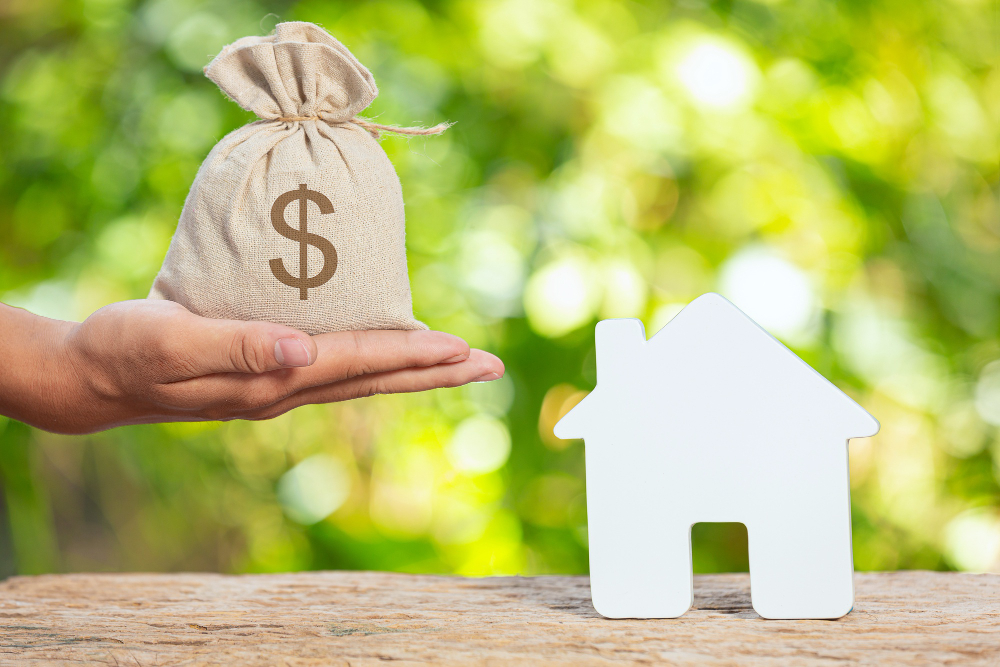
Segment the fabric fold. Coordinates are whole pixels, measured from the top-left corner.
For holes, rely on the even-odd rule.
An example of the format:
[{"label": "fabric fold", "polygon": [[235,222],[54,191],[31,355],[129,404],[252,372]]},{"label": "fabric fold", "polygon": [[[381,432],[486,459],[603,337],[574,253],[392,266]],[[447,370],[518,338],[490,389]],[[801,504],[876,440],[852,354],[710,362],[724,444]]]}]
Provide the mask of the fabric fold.
[{"label": "fabric fold", "polygon": [[279,23],[274,35],[262,37],[244,37],[228,46],[205,67],[205,74],[233,101],[264,119],[303,116],[321,116],[331,122],[347,122],[370,105],[379,93],[373,76],[344,45],[316,25],[302,22]]}]

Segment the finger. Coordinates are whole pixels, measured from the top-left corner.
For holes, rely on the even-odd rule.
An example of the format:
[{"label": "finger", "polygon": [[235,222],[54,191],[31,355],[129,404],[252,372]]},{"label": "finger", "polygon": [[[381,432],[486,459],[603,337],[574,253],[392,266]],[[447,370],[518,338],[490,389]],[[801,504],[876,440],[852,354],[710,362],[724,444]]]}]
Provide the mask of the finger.
[{"label": "finger", "polygon": [[306,333],[283,325],[266,322],[250,322],[205,318],[194,315],[186,315],[180,325],[170,332],[168,344],[170,350],[187,369],[189,377],[220,373],[258,374],[283,368],[306,367],[315,362],[318,352],[315,340]]},{"label": "finger", "polygon": [[295,383],[294,391],[335,382],[358,376],[415,367],[426,367],[444,363],[458,363],[468,359],[470,352],[468,344],[462,339],[451,334],[435,331],[372,330],[339,332],[315,336],[318,352],[317,362],[309,368],[298,369],[288,377]]},{"label": "finger", "polygon": [[428,367],[415,367],[358,376],[330,384],[307,388],[259,410],[249,416],[254,419],[270,419],[301,405],[338,402],[373,395],[424,391],[437,388],[462,386],[471,382],[495,380],[503,376],[505,370],[502,361],[494,355],[474,348],[467,359],[459,363],[441,364]]},{"label": "finger", "polygon": [[341,332],[317,335],[312,339],[317,345],[318,360],[309,367],[289,369],[260,375],[249,381],[246,375],[222,372],[189,379],[169,386],[170,394],[186,405],[202,406],[223,404],[244,407],[258,407],[271,404],[310,387],[326,385],[353,377],[407,368],[459,363],[469,358],[469,348],[465,341],[454,335],[432,331],[384,331]]}]

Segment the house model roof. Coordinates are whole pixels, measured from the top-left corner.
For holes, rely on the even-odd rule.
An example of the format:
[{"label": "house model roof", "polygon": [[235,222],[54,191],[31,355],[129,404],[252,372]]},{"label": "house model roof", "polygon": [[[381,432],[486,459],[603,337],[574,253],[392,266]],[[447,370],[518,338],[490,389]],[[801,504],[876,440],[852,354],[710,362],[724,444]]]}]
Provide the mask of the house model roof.
[{"label": "house model roof", "polygon": [[706,431],[717,431],[722,421],[736,432],[739,428],[774,433],[820,434],[840,440],[873,435],[880,429],[877,421],[859,405],[721,295],[709,293],[695,299],[647,342],[642,322],[636,319],[613,319],[599,322],[596,329],[597,388],[558,422],[554,432],[560,439],[621,435],[639,426],[647,430],[657,423],[664,428],[701,421]]}]

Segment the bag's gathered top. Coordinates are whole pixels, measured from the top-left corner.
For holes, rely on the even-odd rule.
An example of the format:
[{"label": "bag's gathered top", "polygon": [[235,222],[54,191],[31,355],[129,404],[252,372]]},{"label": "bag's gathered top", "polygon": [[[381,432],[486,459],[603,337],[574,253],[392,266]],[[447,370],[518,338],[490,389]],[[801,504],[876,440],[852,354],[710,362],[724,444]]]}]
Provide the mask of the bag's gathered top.
[{"label": "bag's gathered top", "polygon": [[333,125],[355,124],[377,138],[384,132],[413,136],[441,134],[451,123],[441,123],[432,127],[403,127],[380,124],[359,115],[379,94],[372,73],[361,64],[343,44],[315,24],[303,22],[278,23],[273,35],[244,37],[225,47],[204,69],[204,73],[231,99],[263,120],[288,123],[320,121]]}]

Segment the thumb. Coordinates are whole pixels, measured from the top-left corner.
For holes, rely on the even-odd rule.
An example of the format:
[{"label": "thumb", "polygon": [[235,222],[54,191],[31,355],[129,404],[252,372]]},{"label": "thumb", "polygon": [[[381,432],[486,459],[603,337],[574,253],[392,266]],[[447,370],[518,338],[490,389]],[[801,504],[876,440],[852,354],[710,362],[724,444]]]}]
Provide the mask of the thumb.
[{"label": "thumb", "polygon": [[196,354],[197,369],[205,374],[227,372],[250,373],[261,373],[284,368],[308,366],[315,362],[318,352],[316,344],[312,337],[305,333],[287,326],[265,322],[246,322],[230,320],[203,320],[203,331],[199,333]]}]

